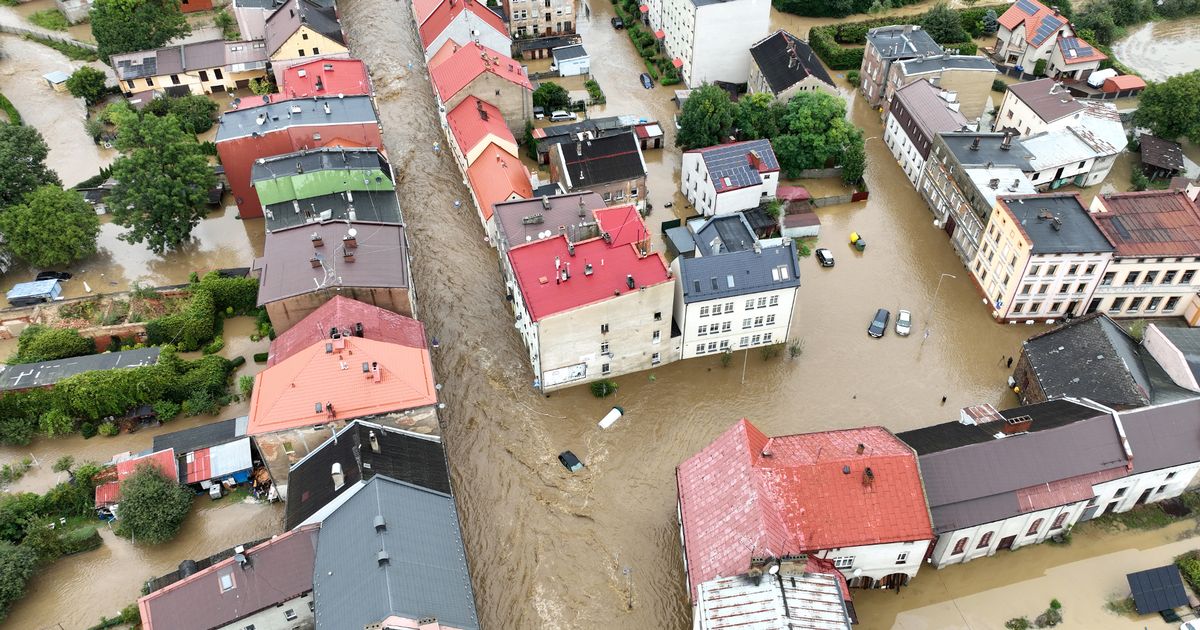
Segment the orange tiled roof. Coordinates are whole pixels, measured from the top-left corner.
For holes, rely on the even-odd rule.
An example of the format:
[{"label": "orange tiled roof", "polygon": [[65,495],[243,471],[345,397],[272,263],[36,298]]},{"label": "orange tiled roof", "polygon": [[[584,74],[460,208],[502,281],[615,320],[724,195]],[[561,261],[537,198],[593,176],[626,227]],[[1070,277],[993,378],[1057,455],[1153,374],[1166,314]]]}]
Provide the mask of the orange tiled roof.
[{"label": "orange tiled roof", "polygon": [[[257,435],[325,423],[335,419],[344,420],[428,406],[437,402],[429,352],[423,349],[363,338],[350,337],[337,340],[321,340],[256,375],[249,413],[248,434]],[[334,411],[331,416],[326,409],[331,402]],[[315,409],[320,402],[321,412]]]},{"label": "orange tiled roof", "polygon": [[476,43],[472,42],[461,47],[438,65],[431,67],[430,73],[433,84],[443,103],[467,87],[478,77],[486,72],[490,72],[527,90],[532,90],[532,86],[521,65],[506,55]]},{"label": "orange tiled roof", "polygon": [[1060,28],[1069,22],[1065,16],[1057,15],[1054,10],[1034,0],[1018,0],[998,18],[1000,24],[1011,31],[1024,23],[1025,27],[1025,38],[1028,43],[1039,47],[1052,35],[1057,33]]},{"label": "orange tiled roof", "polygon": [[468,181],[478,200],[484,221],[490,220],[494,212],[494,204],[512,199],[513,195],[525,199],[531,198],[533,193],[528,170],[520,160],[492,142],[467,169]]},{"label": "orange tiled roof", "polygon": [[516,146],[517,141],[508,127],[499,109],[493,105],[474,96],[469,96],[447,114],[447,123],[460,151],[465,155],[482,142],[491,137],[507,141]]}]

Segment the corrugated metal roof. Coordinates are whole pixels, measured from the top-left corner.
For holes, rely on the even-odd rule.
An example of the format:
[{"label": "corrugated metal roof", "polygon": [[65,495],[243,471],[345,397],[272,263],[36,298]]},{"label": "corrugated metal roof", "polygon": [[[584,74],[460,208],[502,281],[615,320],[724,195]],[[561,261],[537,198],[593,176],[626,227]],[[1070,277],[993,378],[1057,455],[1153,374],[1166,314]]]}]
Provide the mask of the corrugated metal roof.
[{"label": "corrugated metal roof", "polygon": [[1115,255],[1122,257],[1169,256],[1189,256],[1200,255],[1200,208],[1181,190],[1119,193],[1100,195],[1096,198],[1105,211],[1090,213],[1091,218],[1115,246]]},{"label": "corrugated metal roof", "polygon": [[245,437],[238,440],[220,445],[202,449],[184,455],[184,463],[186,476],[185,483],[197,483],[211,479],[217,479],[234,473],[252,468],[253,464],[251,457],[250,438]]},{"label": "corrugated metal roof", "polygon": [[703,583],[699,586],[695,613],[698,630],[778,630],[782,628],[814,630],[851,630],[851,624],[837,576],[827,573],[786,573],[782,571],[777,575],[763,575],[758,581],[745,575],[719,578]]}]

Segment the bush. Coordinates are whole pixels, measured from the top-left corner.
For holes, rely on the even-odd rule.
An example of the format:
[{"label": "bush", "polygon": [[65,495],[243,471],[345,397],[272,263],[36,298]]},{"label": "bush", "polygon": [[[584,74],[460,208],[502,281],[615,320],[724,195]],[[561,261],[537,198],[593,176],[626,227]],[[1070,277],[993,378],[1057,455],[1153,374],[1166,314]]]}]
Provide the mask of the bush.
[{"label": "bush", "polygon": [[69,555],[98,548],[104,543],[96,527],[83,527],[68,531],[60,536],[61,550],[62,555]]},{"label": "bush", "polygon": [[155,402],[152,406],[155,414],[161,422],[167,422],[178,416],[181,411],[181,405],[168,400],[160,400]]},{"label": "bush", "polygon": [[252,394],[255,379],[254,376],[248,375],[244,375],[239,378],[239,389],[243,397],[248,400]]},{"label": "bush", "polygon": [[181,311],[146,322],[146,330],[150,345],[174,344],[182,351],[195,351],[213,338],[215,329],[215,302],[213,293],[205,288],[201,286],[193,289],[189,300]]},{"label": "bush", "polygon": [[1200,590],[1200,552],[1192,551],[1177,557],[1175,561],[1183,577],[1194,590]]},{"label": "bush", "polygon": [[62,410],[58,408],[51,408],[42,413],[39,419],[39,429],[48,436],[52,437],[69,434],[75,430],[75,421],[72,417]]},{"label": "bush", "polygon": [[1028,630],[1032,628],[1032,624],[1027,617],[1019,617],[1017,618],[1013,618],[1006,622],[1004,627],[1008,630]]},{"label": "bush", "polygon": [[106,85],[107,78],[104,73],[90,66],[82,66],[71,74],[66,83],[67,90],[74,97],[84,99],[87,106],[91,106],[99,102],[108,92]]},{"label": "bush", "polygon": [[18,341],[18,350],[13,362],[20,363],[33,363],[93,354],[96,348],[92,339],[82,337],[76,329],[53,328],[38,324],[32,324],[22,331]]},{"label": "bush", "polygon": [[223,337],[219,335],[203,348],[203,354],[208,355],[212,355],[222,351],[224,344]]},{"label": "bush", "polygon": [[860,74],[858,70],[851,70],[847,72],[846,78],[848,82],[853,86],[858,86],[860,81]]},{"label": "bush", "polygon": [[16,546],[7,542],[0,542],[0,621],[6,616],[11,604],[23,596],[27,582],[34,572],[37,560],[37,556],[34,551],[22,546]]},{"label": "bush", "polygon": [[215,14],[213,22],[216,27],[221,29],[224,39],[232,41],[239,39],[240,33],[237,24],[236,19],[223,8]]},{"label": "bush", "polygon": [[210,415],[216,413],[219,409],[219,405],[216,397],[206,390],[199,390],[194,392],[185,399],[182,404],[182,411],[185,416]]},{"label": "bush", "polygon": [[230,368],[235,369],[240,367],[246,363],[245,357],[239,355],[230,360]]},{"label": "bush", "polygon": [[598,398],[603,398],[615,393],[619,386],[611,379],[604,379],[590,384],[590,389],[593,395]]},{"label": "bush", "polygon": [[1040,59],[1036,61],[1033,73],[1035,76],[1040,77],[1044,76],[1047,66],[1048,61],[1044,59]]},{"label": "bush", "polygon": [[119,434],[119,428],[115,423],[110,421],[101,423],[97,429],[99,434],[106,437],[113,437]]},{"label": "bush", "polygon": [[98,432],[95,424],[88,422],[86,422],[81,424],[80,431],[81,435],[86,439],[89,439],[96,436]]},{"label": "bush", "polygon": [[267,363],[269,356],[269,352],[263,352],[261,353],[254,353],[253,358],[255,363]]},{"label": "bush", "polygon": [[1003,93],[1007,91],[1009,85],[1002,80],[998,79],[994,79],[992,85],[992,91]]},{"label": "bush", "polygon": [[120,517],[117,522],[117,533],[140,542],[158,544],[166,542],[174,538],[189,510],[193,496],[191,492],[165,476],[159,469],[148,464],[142,464],[120,484]]},{"label": "bush", "polygon": [[[257,279],[252,277],[222,277],[214,271],[203,276],[199,282],[199,288],[209,291],[213,297],[215,309],[223,311],[230,315],[244,315],[258,312],[257,301],[259,284]],[[265,308],[261,311],[265,314]]]},{"label": "bush", "polygon": [[41,44],[56,50],[73,60],[82,61],[95,61],[99,60],[99,54],[94,50],[77,45],[38,35],[27,33],[24,38]]}]

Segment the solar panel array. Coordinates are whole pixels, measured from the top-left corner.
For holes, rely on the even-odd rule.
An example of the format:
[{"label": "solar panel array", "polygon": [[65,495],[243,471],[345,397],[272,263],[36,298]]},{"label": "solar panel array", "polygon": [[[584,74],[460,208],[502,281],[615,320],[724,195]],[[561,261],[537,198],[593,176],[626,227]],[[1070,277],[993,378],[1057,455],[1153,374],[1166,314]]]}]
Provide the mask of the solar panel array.
[{"label": "solar panel array", "polygon": [[1063,25],[1063,21],[1057,17],[1050,15],[1046,15],[1042,20],[1041,24],[1034,35],[1033,42],[1034,46],[1040,46],[1047,38],[1055,33]]},{"label": "solar panel array", "polygon": [[1039,11],[1039,7],[1029,0],[1016,0],[1015,6],[1022,11],[1031,16],[1035,14]]},{"label": "solar panel array", "polygon": [[[778,169],[779,165],[768,141],[760,142],[738,143],[710,148],[703,151],[703,159],[717,190],[737,188],[758,184],[762,181],[757,169],[751,166],[748,154],[756,149],[767,169]],[[727,177],[728,183],[723,182]]]},{"label": "solar panel array", "polygon": [[149,76],[156,76],[157,70],[157,57],[153,54],[144,58],[140,64],[136,64],[131,60],[122,60],[118,63],[118,67],[122,69],[122,76],[129,78],[139,78]]},{"label": "solar panel array", "polygon": [[1089,46],[1082,40],[1076,37],[1063,38],[1063,43],[1064,51],[1075,50],[1077,57],[1087,57],[1093,55],[1093,48]]}]

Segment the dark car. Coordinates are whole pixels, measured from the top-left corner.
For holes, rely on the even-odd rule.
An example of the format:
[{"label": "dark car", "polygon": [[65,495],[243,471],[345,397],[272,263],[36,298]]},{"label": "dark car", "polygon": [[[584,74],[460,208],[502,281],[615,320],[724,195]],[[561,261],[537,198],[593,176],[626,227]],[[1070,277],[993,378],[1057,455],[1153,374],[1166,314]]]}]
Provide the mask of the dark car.
[{"label": "dark car", "polygon": [[882,309],[878,309],[868,329],[868,333],[871,337],[880,338],[886,333],[890,316],[890,311]]},{"label": "dark car", "polygon": [[68,272],[44,271],[37,274],[36,281],[53,280],[58,280],[62,281],[69,280],[72,276],[72,274]]},{"label": "dark car", "polygon": [[826,248],[819,248],[814,251],[816,257],[821,267],[833,267],[835,263],[834,257],[831,251]]},{"label": "dark car", "polygon": [[621,17],[614,17],[611,19],[611,23],[614,29],[623,29],[625,25]]},{"label": "dark car", "polygon": [[653,86],[653,81],[648,73],[642,73],[640,76],[641,83],[645,89],[651,89]]}]

